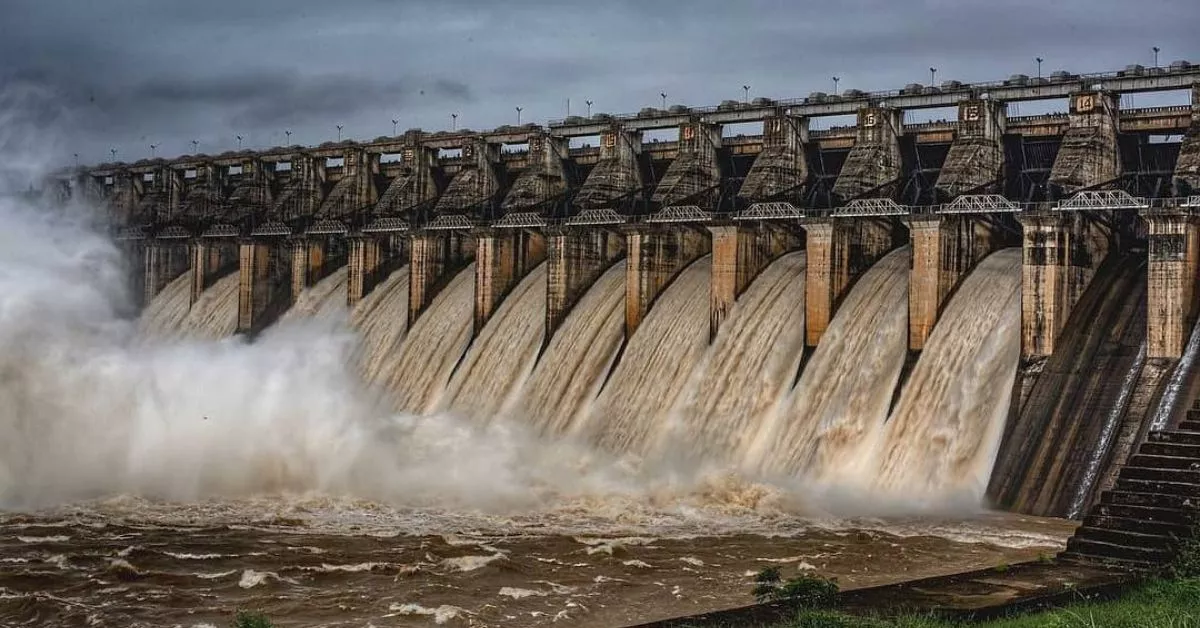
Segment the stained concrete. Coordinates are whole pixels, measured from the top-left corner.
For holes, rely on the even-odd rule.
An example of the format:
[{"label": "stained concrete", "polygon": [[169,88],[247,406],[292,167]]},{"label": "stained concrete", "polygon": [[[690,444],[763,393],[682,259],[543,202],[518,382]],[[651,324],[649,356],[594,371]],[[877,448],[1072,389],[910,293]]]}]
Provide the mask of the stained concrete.
[{"label": "stained concrete", "polygon": [[902,133],[902,110],[868,107],[858,110],[856,140],[833,187],[833,194],[844,201],[852,199],[874,191],[880,191],[873,196],[889,196],[889,192],[879,188],[898,179],[901,175],[902,159],[898,138]]},{"label": "stained concrete", "polygon": [[661,178],[652,196],[652,201],[664,206],[682,204],[697,205],[704,209],[710,209],[717,196],[717,190],[709,190],[720,183],[721,175],[716,151],[721,147],[721,127],[692,121],[680,126],[679,131],[677,155]]},{"label": "stained concrete", "polygon": [[546,324],[543,345],[548,344],[553,335],[579,300],[602,274],[615,263],[625,257],[625,237],[621,234],[605,228],[555,227],[546,229],[547,247],[547,275]]},{"label": "stained concrete", "polygon": [[237,244],[233,241],[228,239],[208,238],[195,238],[189,244],[190,269],[191,277],[190,304],[196,304],[203,292],[213,285],[222,273],[237,263]]},{"label": "stained concrete", "polygon": [[1180,358],[1197,315],[1198,262],[1200,257],[1200,217],[1179,209],[1143,211],[1142,215],[1148,227],[1149,261],[1148,265],[1147,358]]},{"label": "stained concrete", "polygon": [[817,346],[842,299],[856,279],[886,253],[902,243],[893,225],[887,219],[810,218],[803,221],[806,238],[807,261],[806,278],[806,346]]},{"label": "stained concrete", "polygon": [[808,140],[808,120],[789,116],[780,112],[763,122],[763,148],[756,158],[737,195],[751,201],[775,198],[793,190],[807,180],[809,175],[805,145]]},{"label": "stained concrete", "polygon": [[780,226],[761,223],[753,226],[730,224],[708,226],[712,244],[712,270],[710,292],[710,341],[715,338],[720,326],[738,298],[765,267],[780,256],[803,246],[803,239],[795,233]]},{"label": "stained concrete", "polygon": [[960,103],[958,111],[958,133],[946,157],[935,186],[940,198],[948,200],[965,193],[990,193],[999,189],[1004,170],[1003,136],[1006,124],[1005,104],[986,100],[970,100]]},{"label": "stained concrete", "polygon": [[246,239],[239,243],[239,280],[237,332],[241,334],[256,334],[276,319],[291,303],[292,294],[291,271],[291,248],[285,241],[275,240]]},{"label": "stained concrete", "polygon": [[342,178],[335,183],[333,188],[319,205],[318,214],[325,218],[345,218],[377,201],[377,194],[372,180],[373,172],[372,164],[365,152],[360,149],[348,149],[343,154]]},{"label": "stained concrete", "polygon": [[632,337],[658,296],[684,268],[710,251],[711,244],[708,232],[688,227],[661,227],[638,225],[626,229],[627,270],[626,275],[626,339]]},{"label": "stained concrete", "polygon": [[157,240],[139,241],[131,252],[135,256],[140,248],[143,263],[142,298],[143,305],[149,304],[160,291],[189,268],[189,256],[186,245],[175,242]]},{"label": "stained concrete", "polygon": [[434,173],[436,158],[436,150],[416,145],[407,145],[401,151],[399,171],[380,197],[375,209],[375,215],[396,215],[437,197],[437,188]]},{"label": "stained concrete", "polygon": [[1174,177],[1174,186],[1178,195],[1200,195],[1200,83],[1193,85],[1191,98],[1192,106],[1191,124],[1183,138],[1177,160]]},{"label": "stained concrete", "polygon": [[475,239],[466,234],[455,231],[422,231],[412,235],[409,245],[410,257],[410,268],[408,325],[410,329],[438,293],[456,273],[467,266],[475,257]]},{"label": "stained concrete", "polygon": [[618,125],[614,125],[602,133],[599,159],[574,199],[574,204],[581,209],[589,209],[602,207],[617,199],[644,187],[639,161],[642,150],[641,132],[625,130]]},{"label": "stained concrete", "polygon": [[473,235],[475,239],[475,288],[473,332],[478,335],[505,297],[531,270],[546,258],[545,239],[540,232],[515,229],[488,229],[477,230]]},{"label": "stained concrete", "polygon": [[1121,166],[1117,142],[1118,122],[1117,96],[1104,92],[1081,92],[1073,95],[1070,102],[1069,125],[1050,173],[1049,184],[1058,189],[1061,195],[1068,196],[1083,188],[1092,187],[1115,179],[1120,173]]},{"label": "stained concrete", "polygon": [[463,167],[454,177],[437,202],[435,210],[438,214],[460,214],[472,206],[488,200],[499,192],[501,184],[495,168],[495,163],[498,159],[497,148],[478,138],[471,138],[462,148]]},{"label": "stained concrete", "polygon": [[505,212],[516,211],[533,206],[545,200],[563,193],[568,188],[563,163],[568,148],[566,140],[552,137],[547,133],[539,133],[529,137],[529,165],[516,179],[501,205]]},{"label": "stained concrete", "polygon": [[273,200],[268,218],[274,221],[286,221],[313,216],[322,205],[322,186],[325,180],[324,159],[304,154],[293,155],[291,162],[290,180]]}]

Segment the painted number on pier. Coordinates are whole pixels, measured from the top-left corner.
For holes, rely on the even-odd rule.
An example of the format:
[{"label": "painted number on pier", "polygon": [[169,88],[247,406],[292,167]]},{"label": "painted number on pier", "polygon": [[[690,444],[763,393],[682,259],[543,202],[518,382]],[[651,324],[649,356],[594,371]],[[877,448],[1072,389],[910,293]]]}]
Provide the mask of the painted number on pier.
[{"label": "painted number on pier", "polygon": [[877,113],[874,111],[868,111],[863,114],[863,127],[874,127],[877,123]]},{"label": "painted number on pier", "polygon": [[1079,113],[1084,113],[1092,111],[1095,107],[1095,97],[1091,94],[1082,94],[1077,96],[1075,101],[1076,107],[1076,111]]},{"label": "painted number on pier", "polygon": [[964,107],[962,111],[962,120],[968,122],[975,122],[981,119],[981,106],[977,104],[971,104]]},{"label": "painted number on pier", "polygon": [[611,148],[615,147],[616,143],[616,134],[605,134],[602,139],[602,143],[605,148]]}]

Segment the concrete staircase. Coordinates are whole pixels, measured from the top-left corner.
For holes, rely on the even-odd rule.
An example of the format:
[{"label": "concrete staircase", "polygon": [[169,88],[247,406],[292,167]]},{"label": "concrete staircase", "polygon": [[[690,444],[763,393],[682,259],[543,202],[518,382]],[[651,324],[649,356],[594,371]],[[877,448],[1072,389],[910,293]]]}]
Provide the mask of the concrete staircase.
[{"label": "concrete staircase", "polygon": [[1196,526],[1200,524],[1200,399],[1189,410],[1186,419],[1175,428],[1151,433],[1121,470],[1113,489],[1102,493],[1099,502],[1092,507],[1060,557],[1066,560],[1112,563],[1135,569],[1150,569],[1170,561],[1179,542],[1196,534]]}]

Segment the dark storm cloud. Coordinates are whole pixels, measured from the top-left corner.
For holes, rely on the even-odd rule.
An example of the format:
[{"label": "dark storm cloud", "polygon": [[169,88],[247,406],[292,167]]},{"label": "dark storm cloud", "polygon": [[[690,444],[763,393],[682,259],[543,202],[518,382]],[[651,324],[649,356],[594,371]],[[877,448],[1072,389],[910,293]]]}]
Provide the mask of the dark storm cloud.
[{"label": "dark storm cloud", "polygon": [[239,134],[252,146],[281,143],[284,128],[294,131],[292,140],[314,144],[331,138],[340,123],[349,137],[368,138],[390,132],[395,118],[400,127],[446,128],[455,112],[461,127],[484,128],[512,122],[519,105],[526,121],[562,117],[570,100],[573,113],[593,99],[593,111],[627,112],[658,103],[662,91],[670,103],[709,104],[742,96],[741,85],[752,85],[752,96],[792,97],[832,89],[831,76],[841,76],[840,88],[886,89],[929,80],[928,67],[938,67],[938,79],[986,80],[1035,71],[1034,56],[1046,57],[1045,70],[1098,71],[1151,61],[1150,46],[1163,48],[1162,61],[1200,56],[1193,29],[1200,20],[1200,2],[1189,0],[930,1],[860,0],[815,3],[792,0],[692,1],[619,0],[580,2],[541,0],[351,0],[311,2],[292,0],[211,0],[203,3],[142,0],[7,0],[0,30],[0,80],[32,79],[62,95],[78,123],[67,135],[91,161],[117,146],[129,158],[141,156],[152,141],[180,153],[196,138],[212,151],[231,147]]}]

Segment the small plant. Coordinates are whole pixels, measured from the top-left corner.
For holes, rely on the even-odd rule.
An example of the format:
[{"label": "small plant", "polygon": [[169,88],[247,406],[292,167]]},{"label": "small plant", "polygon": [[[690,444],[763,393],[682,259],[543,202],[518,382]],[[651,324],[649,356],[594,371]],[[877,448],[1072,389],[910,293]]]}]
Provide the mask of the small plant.
[{"label": "small plant", "polygon": [[779,567],[766,567],[755,576],[754,596],[759,603],[783,600],[797,602],[807,608],[825,608],[831,606],[839,590],[836,579],[806,574],[783,581]]},{"label": "small plant", "polygon": [[998,573],[1006,573],[1009,569],[1009,565],[1005,562],[1001,562],[992,569]]},{"label": "small plant", "polygon": [[273,625],[267,617],[263,614],[258,612],[244,611],[238,611],[233,624],[233,628],[273,628]]},{"label": "small plant", "polygon": [[1043,552],[1038,554],[1037,558],[1037,562],[1041,564],[1049,564],[1054,562],[1052,555]]}]

